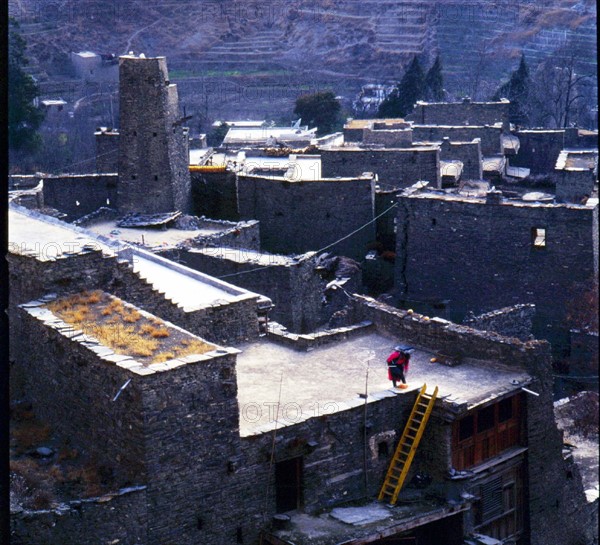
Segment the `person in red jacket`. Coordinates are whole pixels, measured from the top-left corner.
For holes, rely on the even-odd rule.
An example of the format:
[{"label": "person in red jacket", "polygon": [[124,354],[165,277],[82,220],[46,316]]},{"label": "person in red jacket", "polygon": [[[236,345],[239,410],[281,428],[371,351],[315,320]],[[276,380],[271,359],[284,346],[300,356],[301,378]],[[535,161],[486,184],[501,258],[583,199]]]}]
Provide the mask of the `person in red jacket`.
[{"label": "person in red jacket", "polygon": [[394,350],[387,359],[388,369],[388,379],[392,381],[394,389],[397,387],[397,381],[401,381],[400,388],[405,389],[408,387],[406,383],[406,377],[409,367],[410,355],[413,350],[411,347],[401,345],[395,347]]}]

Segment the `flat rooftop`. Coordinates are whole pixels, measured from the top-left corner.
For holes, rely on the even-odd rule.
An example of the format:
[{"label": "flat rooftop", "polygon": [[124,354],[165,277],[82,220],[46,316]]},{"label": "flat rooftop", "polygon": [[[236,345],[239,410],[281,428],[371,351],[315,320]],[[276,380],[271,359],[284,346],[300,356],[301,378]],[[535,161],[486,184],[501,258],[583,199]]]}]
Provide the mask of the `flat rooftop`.
[{"label": "flat rooftop", "polygon": [[[418,349],[412,354],[407,380],[409,388],[405,390],[394,390],[387,376],[386,360],[396,344],[405,344],[402,339],[387,337],[375,332],[301,352],[266,340],[239,346],[241,352],[237,358],[238,401],[240,410],[240,432],[242,436],[264,433],[275,428],[294,424],[312,417],[337,412],[364,405],[364,399],[358,396],[364,393],[367,374],[368,402],[375,402],[386,397],[405,395],[427,384],[430,391],[439,385],[439,397],[461,409],[477,405],[502,393],[518,389],[530,381],[529,375],[523,370],[496,362],[465,361],[454,368],[430,361],[435,352]],[[275,422],[275,407],[280,398],[279,422]]]},{"label": "flat rooftop", "polygon": [[80,230],[75,229],[70,225],[49,217],[45,217],[41,214],[20,210],[11,206],[9,210],[9,251],[16,253],[27,254],[34,256],[41,261],[48,261],[56,258],[78,253],[86,247],[90,249],[100,250],[107,255],[113,255],[115,250]]},{"label": "flat rooftop", "polygon": [[164,230],[160,228],[127,228],[117,226],[117,220],[106,220],[94,223],[86,227],[89,231],[104,236],[109,239],[149,247],[157,250],[175,246],[180,243],[201,236],[208,236],[227,231],[231,229],[235,224],[221,226],[211,223],[198,229],[188,230],[169,228]]},{"label": "flat rooftop", "polygon": [[555,166],[555,170],[570,170],[581,171],[592,170],[596,167],[598,159],[598,150],[575,150],[564,149],[560,153]]}]

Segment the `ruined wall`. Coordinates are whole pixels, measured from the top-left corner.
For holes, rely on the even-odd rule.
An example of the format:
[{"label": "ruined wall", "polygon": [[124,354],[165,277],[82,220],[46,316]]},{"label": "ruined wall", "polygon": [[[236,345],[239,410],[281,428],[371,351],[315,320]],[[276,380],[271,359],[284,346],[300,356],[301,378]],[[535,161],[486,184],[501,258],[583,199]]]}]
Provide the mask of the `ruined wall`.
[{"label": "ruined wall", "polygon": [[118,176],[114,174],[92,174],[88,175],[76,175],[48,176],[43,179],[43,195],[45,205],[49,206],[67,214],[67,221],[72,221],[93,212],[101,207],[115,207],[117,198]]},{"label": "ruined wall", "polygon": [[444,137],[449,137],[451,142],[469,142],[478,137],[481,141],[481,151],[484,156],[502,154],[502,148],[501,142],[502,128],[499,126],[490,125],[478,126],[461,126],[439,125],[419,125],[415,124],[413,127],[413,142],[441,142]]},{"label": "ruined wall", "polygon": [[465,98],[462,102],[450,103],[427,103],[418,101],[412,113],[405,118],[421,125],[492,125],[499,122],[507,125],[510,101],[504,99],[499,102],[472,102]]},{"label": "ruined wall", "polygon": [[308,257],[301,259],[291,259],[280,256],[273,256],[268,266],[261,268],[263,261],[269,261],[269,255],[249,253],[231,248],[221,248],[213,250],[209,249],[204,250],[194,249],[180,253],[180,262],[189,267],[219,278],[224,276],[235,275],[225,280],[256,293],[269,297],[275,305],[269,314],[269,318],[280,323],[296,333],[305,333],[314,330],[317,326],[322,324],[321,313],[324,282],[316,271],[314,261]]},{"label": "ruined wall", "polygon": [[203,216],[202,215],[212,218],[234,221],[238,221],[240,217],[238,209],[236,183],[236,174],[230,171],[223,172],[191,172],[192,204],[193,215]]},{"label": "ruined wall", "polygon": [[483,180],[483,172],[482,155],[480,141],[477,139],[471,142],[451,142],[448,137],[444,137],[440,150],[440,160],[457,160],[463,162],[463,168],[461,176],[461,181],[478,180]]},{"label": "ruined wall", "polygon": [[463,323],[468,326],[476,329],[495,332],[507,337],[517,338],[522,341],[526,341],[532,339],[532,323],[535,312],[535,305],[529,304],[522,304],[496,310],[477,316],[468,317]]},{"label": "ruined wall", "polygon": [[30,545],[36,543],[43,543],[47,545],[63,545],[67,543],[85,543],[91,545],[102,545],[119,542],[135,545],[146,543],[147,510],[145,487],[133,487],[129,489],[123,489],[114,494],[106,495],[101,498],[94,498],[72,501],[61,505],[61,509],[52,509],[40,511],[19,511],[11,513],[10,530],[10,542],[14,545]]},{"label": "ruined wall", "polygon": [[141,58],[133,56],[126,56],[119,59],[120,132],[119,139],[119,195],[118,204],[120,212],[138,212],[153,213],[179,210],[187,212],[190,206],[190,186],[187,129],[181,126],[176,85],[170,83],[165,58]]},{"label": "ruined wall", "polygon": [[418,181],[425,180],[437,187],[441,187],[441,180],[439,172],[439,151],[437,146],[428,148],[386,149],[368,149],[350,148],[324,149],[320,150],[321,157],[322,173],[323,177],[334,177],[339,176],[346,177],[359,176],[365,172],[372,172],[378,175],[378,182],[383,185],[401,188],[410,186]]},{"label": "ruined wall", "polygon": [[[370,176],[351,179],[326,179],[302,182],[291,182],[283,178],[263,177],[247,175],[238,178],[238,198],[241,219],[256,219],[260,221],[261,248],[265,251],[282,254],[303,253],[323,248],[373,220],[374,182]],[[359,260],[363,258],[368,246],[375,238],[375,226],[371,224],[351,237],[342,241],[328,251],[333,254],[344,255]]]},{"label": "ruined wall", "polygon": [[[449,201],[443,198],[400,197],[398,217],[396,264],[396,287],[402,299],[413,301],[449,300],[449,317],[460,322],[467,311],[484,312],[510,305],[533,303],[537,310],[534,328],[537,335],[547,338],[564,328],[565,310],[572,295],[570,291],[575,283],[584,281],[593,275],[595,258],[593,226],[597,219],[597,208],[560,205],[495,204],[463,200]],[[545,229],[545,247],[539,249],[533,245],[533,228]]]},{"label": "ruined wall", "polygon": [[99,131],[95,132],[96,152],[96,172],[101,173],[114,173],[118,172],[119,144],[119,133],[116,131],[110,131],[102,129]]}]

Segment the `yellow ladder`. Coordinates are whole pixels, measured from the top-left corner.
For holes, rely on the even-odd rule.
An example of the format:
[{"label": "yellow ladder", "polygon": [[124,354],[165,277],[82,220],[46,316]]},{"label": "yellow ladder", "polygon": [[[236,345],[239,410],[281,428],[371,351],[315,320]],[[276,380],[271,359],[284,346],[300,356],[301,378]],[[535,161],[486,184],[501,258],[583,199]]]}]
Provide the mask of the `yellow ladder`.
[{"label": "yellow ladder", "polygon": [[427,385],[424,383],[417,397],[411,413],[391,462],[378,497],[380,501],[389,498],[389,503],[394,505],[407,475],[415,453],[425,429],[428,420],[433,408],[438,392],[437,385],[432,395],[426,394]]}]

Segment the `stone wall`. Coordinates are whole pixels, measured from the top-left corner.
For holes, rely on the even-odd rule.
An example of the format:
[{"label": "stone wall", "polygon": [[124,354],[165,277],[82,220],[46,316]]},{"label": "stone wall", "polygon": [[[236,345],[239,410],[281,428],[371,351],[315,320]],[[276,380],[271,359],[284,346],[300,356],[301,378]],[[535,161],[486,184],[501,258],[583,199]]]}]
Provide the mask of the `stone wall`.
[{"label": "stone wall", "polygon": [[597,135],[589,136],[585,134],[580,135],[577,128],[570,128],[566,129],[544,130],[521,130],[516,133],[520,142],[519,154],[511,158],[511,165],[516,166],[530,168],[531,175],[548,175],[553,174],[557,160],[561,151],[566,148],[598,148]]},{"label": "stone wall", "polygon": [[170,84],[165,57],[147,58],[124,56],[119,61],[120,132],[119,137],[119,212],[131,212],[157,213],[178,210],[186,212],[190,209],[190,184],[187,129],[181,125],[176,84]]},{"label": "stone wall", "polygon": [[437,146],[400,149],[378,149],[340,148],[324,149],[320,150],[321,157],[322,173],[323,177],[334,177],[339,176],[346,177],[359,176],[365,172],[372,172],[377,174],[379,183],[384,186],[390,186],[399,188],[408,187],[421,180],[429,181],[434,186],[441,187],[441,180],[439,170],[439,150]]},{"label": "stone wall", "polygon": [[[442,196],[426,195],[413,197],[401,196],[398,217],[396,264],[396,287],[402,300],[418,302],[449,300],[448,317],[460,322],[468,310],[477,313],[517,304],[534,303],[537,309],[534,331],[544,339],[563,331],[567,305],[572,295],[572,286],[593,276],[598,242],[594,234],[594,226],[597,222],[597,208],[569,205],[535,205],[506,201],[495,204],[478,199],[447,199]],[[533,229],[545,229],[545,247],[535,247]]]},{"label": "stone wall", "polygon": [[[47,310],[27,302],[19,315],[19,334],[13,337],[14,345],[11,349],[18,364],[26,379],[28,397],[33,400],[34,411],[39,419],[50,425],[56,435],[63,440],[68,439],[95,457],[99,465],[110,469],[120,482],[129,481],[143,485],[147,477],[145,459],[143,402],[137,377],[122,392],[116,403],[112,400],[121,387],[132,375],[127,369],[102,359],[93,344],[85,342],[81,333],[76,337],[77,332]],[[44,347],[43,356],[40,355],[40,346]],[[57,402],[57,392],[62,400]]]},{"label": "stone wall", "polygon": [[461,181],[482,180],[483,176],[482,152],[479,139],[476,139],[471,142],[451,142],[449,137],[444,137],[440,150],[440,160],[457,160],[463,163],[462,173],[460,177]]},{"label": "stone wall", "polygon": [[91,174],[89,175],[76,175],[48,176],[43,179],[43,190],[44,204],[67,214],[67,220],[72,221],[80,218],[102,207],[116,207],[117,198],[118,174]]},{"label": "stone wall", "polygon": [[316,271],[312,254],[295,258],[250,252],[240,249],[220,247],[216,249],[191,249],[179,254],[180,262],[189,267],[218,278],[225,277],[227,281],[256,293],[262,294],[270,298],[275,305],[269,314],[269,318],[282,324],[294,332],[305,333],[312,331],[322,323],[321,314],[324,282]]},{"label": "stone wall", "polygon": [[476,316],[469,317],[463,321],[464,324],[475,329],[495,332],[507,337],[516,338],[520,340],[525,341],[532,339],[532,323],[535,312],[535,305],[529,304],[522,304],[509,307],[507,307]]},{"label": "stone wall", "polygon": [[555,170],[553,177],[556,184],[556,201],[568,203],[584,204],[593,193],[596,177],[593,170],[577,169],[565,169],[563,170]]},{"label": "stone wall", "polygon": [[119,142],[119,133],[115,130],[109,130],[102,128],[94,133],[96,146],[96,171],[99,173],[118,173]]},{"label": "stone wall", "polygon": [[146,544],[147,506],[145,486],[123,489],[113,494],[106,495],[100,498],[92,498],[72,501],[62,504],[60,508],[40,511],[30,511],[20,510],[11,513],[10,530],[10,542],[14,545],[30,545],[40,543],[47,545],[64,545],[68,543],[84,543],[90,545],[104,545],[117,542],[132,545],[142,545]]},{"label": "stone wall", "polygon": [[378,128],[376,126],[372,128],[368,127],[363,129],[363,135],[362,140],[364,144],[368,144],[381,145],[387,148],[403,148],[412,146],[413,138],[413,131],[409,128],[404,129]]},{"label": "stone wall", "polygon": [[444,137],[448,137],[451,142],[470,142],[477,138],[481,139],[481,152],[485,156],[502,154],[502,146],[501,141],[502,129],[501,125],[469,126],[429,125],[419,125],[415,124],[413,127],[413,142],[441,142]]},{"label": "stone wall", "polygon": [[261,249],[268,252],[284,254],[297,254],[320,249],[331,244],[348,235],[360,227],[366,226],[351,237],[336,244],[329,252],[359,260],[364,257],[368,246],[375,238],[375,227],[372,223],[374,206],[374,182],[371,176],[348,179],[323,179],[312,181],[292,182],[284,178],[238,175],[238,200],[242,219],[256,219],[260,221]]},{"label": "stone wall", "polygon": [[157,290],[137,273],[133,271],[127,262],[120,262],[113,278],[106,289],[111,293],[135,305],[177,325],[211,342],[226,344],[234,344],[257,338],[259,333],[257,311],[257,297],[250,294],[245,297],[238,297],[235,302],[217,301],[206,307],[195,310],[185,310],[165,297],[165,295]]},{"label": "stone wall", "polygon": [[441,352],[448,351],[477,359],[498,361],[513,366],[524,368],[535,379],[528,387],[540,396],[529,395],[526,399],[527,472],[528,476],[526,495],[529,512],[530,544],[535,545],[562,545],[566,543],[577,543],[582,534],[582,528],[587,528],[591,518],[578,471],[573,461],[564,460],[562,454],[562,433],[558,430],[554,418],[551,357],[549,343],[534,340],[525,343],[515,340],[511,341],[495,333],[479,331],[435,318],[427,319],[421,315],[393,308],[367,297],[355,296],[353,303],[356,320],[370,320],[383,332],[393,335],[415,346],[434,347]]},{"label": "stone wall", "polygon": [[475,125],[479,126],[500,123],[506,126],[508,122],[509,100],[503,99],[498,102],[473,102],[466,98],[462,102],[450,103],[429,103],[418,101],[412,113],[405,118],[421,125]]},{"label": "stone wall", "polygon": [[238,221],[240,217],[238,209],[236,183],[236,174],[228,170],[223,172],[192,172],[191,177],[192,199],[192,210],[195,215],[233,221]]}]

